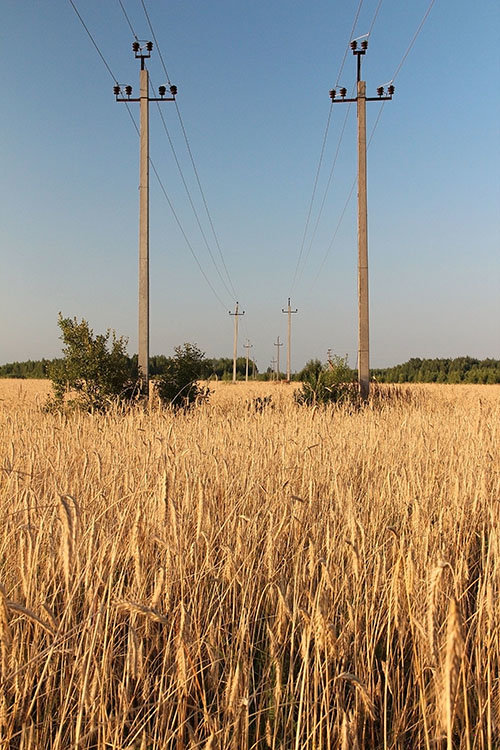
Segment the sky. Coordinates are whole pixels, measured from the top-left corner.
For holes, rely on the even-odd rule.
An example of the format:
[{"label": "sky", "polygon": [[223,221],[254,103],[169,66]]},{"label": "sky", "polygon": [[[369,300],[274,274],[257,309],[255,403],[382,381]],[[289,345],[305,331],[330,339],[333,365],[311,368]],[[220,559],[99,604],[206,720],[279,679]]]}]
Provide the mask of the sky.
[{"label": "sky", "polygon": [[[144,0],[157,42],[147,65],[153,87],[166,83],[160,50],[170,81],[178,86],[177,103],[150,104],[150,155],[177,219],[152,171],[150,189],[151,353],[173,354],[173,346],[193,341],[209,356],[232,356],[234,304],[240,303],[239,354],[248,338],[259,369],[266,369],[276,352],[277,337],[286,342],[287,318],[282,312],[290,295],[293,309],[292,369],[299,369],[310,357],[325,360],[328,348],[356,365],[357,335],[357,130],[355,105],[330,104],[329,89],[336,85],[352,89],[356,76],[355,61],[347,44],[371,30],[362,73],[370,97],[396,74],[393,101],[367,103],[368,153],[368,205],[371,365],[379,368],[419,357],[500,357],[500,261],[499,56],[497,40],[500,12],[497,0],[411,0],[210,0]],[[138,105],[114,102],[113,79],[138,89],[139,65],[132,52],[133,31],[141,41],[153,38],[140,0],[73,0],[110,70],[104,64],[69,0],[2,0],[1,86],[2,90],[0,201],[0,363],[60,355],[58,316],[86,318],[96,333],[110,328],[129,338],[128,353],[137,351],[137,294],[139,139],[130,115],[139,123]],[[406,57],[409,47],[430,5],[431,10]],[[183,127],[203,193],[199,190]]]}]

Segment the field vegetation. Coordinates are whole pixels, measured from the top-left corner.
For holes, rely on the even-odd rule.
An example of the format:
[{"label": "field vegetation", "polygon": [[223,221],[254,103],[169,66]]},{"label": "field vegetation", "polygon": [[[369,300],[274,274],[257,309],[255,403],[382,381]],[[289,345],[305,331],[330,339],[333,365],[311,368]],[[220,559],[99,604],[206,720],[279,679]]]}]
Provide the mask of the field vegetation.
[{"label": "field vegetation", "polygon": [[152,405],[97,413],[43,411],[49,382],[3,380],[0,384],[0,745],[1,749],[234,750],[410,748],[492,750],[500,743],[500,459],[500,386],[411,386],[406,397],[378,401],[361,409],[347,405],[311,406],[295,404],[292,386],[265,383],[215,384],[211,400],[186,413]]}]

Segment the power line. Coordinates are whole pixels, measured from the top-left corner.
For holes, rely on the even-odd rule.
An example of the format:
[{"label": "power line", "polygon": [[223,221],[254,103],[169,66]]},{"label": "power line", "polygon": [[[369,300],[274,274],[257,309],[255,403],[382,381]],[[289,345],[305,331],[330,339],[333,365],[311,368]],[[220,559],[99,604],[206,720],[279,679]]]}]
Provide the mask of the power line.
[{"label": "power line", "polygon": [[119,83],[117,79],[114,75],[109,66],[90,31],[84,21],[73,1],[74,0],[69,0],[72,7],[84,28],[101,59],[115,83]]},{"label": "power line", "polygon": [[431,0],[431,1],[422,19],[422,20],[415,33],[394,74],[392,80],[395,80],[401,69],[405,61],[423,27],[430,13],[435,2],[435,0]]},{"label": "power line", "polygon": [[[295,285],[300,264],[302,257],[313,205],[316,193],[319,176],[323,160],[326,143],[330,126],[333,103],[331,103],[329,111],[319,159],[318,166],[316,171],[315,178],[304,230],[302,240],[290,290],[290,296],[293,291]],[[349,43],[352,38],[357,21],[363,4],[363,0],[359,0],[358,8],[357,9],[342,62],[337,77],[339,79],[343,69],[349,48]]]},{"label": "power line", "polygon": [[[309,295],[320,277],[323,268],[328,256],[332,249],[337,235],[356,186],[357,179],[355,178],[348,195],[342,210],[332,238],[320,264],[318,272],[308,290]],[[431,0],[421,21],[398,65],[390,82],[394,82],[408,56],[430,13],[436,0]],[[367,149],[369,148],[382,115],[386,102],[382,102],[367,143]],[[374,17],[378,14],[382,0],[380,0]]]},{"label": "power line", "polygon": [[327,183],[313,231],[306,254],[305,254],[301,272],[298,276],[299,281],[302,275],[311,251],[325,204],[328,193],[335,169],[340,149],[350,112],[350,104],[347,109],[343,124],[341,130],[334,158]]},{"label": "power line", "polygon": [[[352,107],[349,104],[340,133],[333,162],[323,196],[318,214],[306,254],[302,265],[302,269],[297,278],[298,263],[294,279],[300,280],[307,263],[317,232],[330,187],[335,169],[348,118]],[[383,0],[379,0],[367,34],[367,38],[371,35],[382,4]],[[349,42],[353,37],[363,2],[361,1],[358,6],[357,10],[351,30]],[[347,54],[350,48],[348,43],[337,77],[337,83],[338,83],[344,67]],[[333,101],[330,108],[330,115],[333,105]],[[304,247],[302,246],[300,256]],[[310,210],[313,207],[311,202]],[[309,222],[309,215],[306,228]]]},{"label": "power line", "polygon": [[158,110],[166,136],[167,136],[171,150],[189,201],[191,207],[193,211],[199,229],[215,269],[227,293],[231,297],[232,293],[221,273],[214,257],[203,228],[197,211],[192,198],[189,188],[187,184],[180,164],[162,111],[157,103]]},{"label": "power line", "polygon": [[363,4],[363,0],[360,0],[355,16],[354,20],[344,54],[342,61],[336,81],[337,86],[340,78],[342,74],[348,52],[350,48],[349,45],[353,38],[355,29],[359,16]]},{"label": "power line", "polygon": [[134,30],[126,11],[123,5],[122,0],[118,0],[120,6],[122,10],[129,27],[133,36],[134,36],[135,40],[139,40]]},{"label": "power line", "polygon": [[[192,209],[201,234],[216,271],[226,291],[230,298],[234,293],[234,288],[231,292],[222,275],[216,262],[202,226],[181,166],[162,111],[157,102],[157,108],[178,170],[190,204]],[[125,18],[134,37],[138,39],[136,32],[132,25],[128,16],[122,0],[118,0],[120,6]],[[149,15],[143,2],[143,8],[155,42],[158,45],[157,39],[150,21]],[[170,86],[170,81],[159,47],[158,51],[168,83]]]},{"label": "power line", "polygon": [[[238,296],[225,262],[224,257],[207,202],[196,165],[178,103],[176,101],[175,106],[182,132],[201,196],[213,236],[218,249],[222,264],[230,286],[235,298]],[[141,2],[149,27],[158,51],[161,63],[168,83],[170,83],[169,76],[157,38],[146,7],[145,1],[141,0]]]},{"label": "power line", "polygon": [[290,296],[294,288],[303,252],[311,215],[319,177],[329,130],[330,126],[333,103],[331,103],[327,118],[327,122],[323,138],[319,160],[317,168],[311,197],[301,244],[290,291]]},{"label": "power line", "polygon": [[[186,234],[177,214],[162,182],[155,165],[150,157],[149,162],[154,172],[163,194],[168,203],[177,224],[196,263],[205,280],[216,298],[223,308],[228,309],[213,286],[205,272]],[[78,10],[73,0],[69,0],[69,2],[105,66],[114,82],[117,83],[117,79],[114,75],[108,63]],[[139,129],[132,113],[126,103],[127,110],[137,134],[139,136]]]}]

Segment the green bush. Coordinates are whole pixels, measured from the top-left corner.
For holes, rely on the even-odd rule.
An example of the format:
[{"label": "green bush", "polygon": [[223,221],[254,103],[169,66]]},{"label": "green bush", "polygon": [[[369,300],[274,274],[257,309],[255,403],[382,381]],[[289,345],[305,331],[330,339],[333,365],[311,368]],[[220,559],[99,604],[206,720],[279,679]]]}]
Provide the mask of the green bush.
[{"label": "green bush", "polygon": [[173,358],[167,358],[162,374],[155,379],[156,389],[161,401],[175,408],[187,409],[198,403],[205,401],[209,398],[210,392],[208,388],[199,385],[198,381],[206,377],[207,369],[204,353],[194,344],[186,343],[175,348],[175,354]]},{"label": "green bush", "polygon": [[298,404],[315,405],[333,403],[338,404],[359,402],[359,390],[355,378],[355,372],[347,365],[347,359],[335,355],[324,365],[318,360],[310,360],[300,374],[301,386],[295,393],[295,399]]},{"label": "green bush", "polygon": [[123,337],[117,337],[115,332],[108,329],[106,333],[95,336],[87,321],[83,319],[79,322],[76,318],[64,318],[60,313],[58,323],[61,333],[61,338],[64,344],[62,359],[54,361],[47,370],[53,386],[53,399],[48,402],[48,408],[57,408],[67,405],[87,410],[104,410],[117,401],[131,398],[136,385],[136,374],[126,353],[127,340]]}]

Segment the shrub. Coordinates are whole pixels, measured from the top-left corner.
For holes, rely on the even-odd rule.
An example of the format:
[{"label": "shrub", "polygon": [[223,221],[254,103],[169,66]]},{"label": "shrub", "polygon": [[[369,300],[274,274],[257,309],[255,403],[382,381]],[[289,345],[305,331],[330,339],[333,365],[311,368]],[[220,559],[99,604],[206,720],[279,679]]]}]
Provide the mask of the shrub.
[{"label": "shrub", "polygon": [[296,403],[310,405],[333,403],[339,404],[346,403],[359,403],[359,393],[358,386],[354,379],[356,373],[347,365],[347,357],[334,356],[324,365],[318,360],[310,360],[300,374],[302,384],[295,394]]},{"label": "shrub", "polygon": [[136,380],[131,362],[126,353],[127,338],[117,337],[115,332],[108,329],[106,333],[95,336],[87,321],[83,319],[79,322],[76,318],[64,318],[60,313],[58,323],[61,333],[61,338],[64,344],[62,359],[54,361],[49,367],[48,372],[53,388],[53,399],[48,402],[48,408],[60,408],[64,404],[86,410],[103,410],[118,400],[129,398],[134,391]]},{"label": "shrub", "polygon": [[206,364],[204,359],[205,355],[195,344],[185,343],[184,345],[175,347],[175,356],[166,360],[163,373],[155,380],[157,392],[161,400],[175,408],[187,409],[198,403],[205,401],[209,398],[210,392],[208,388],[199,385],[198,381],[206,376]]}]

